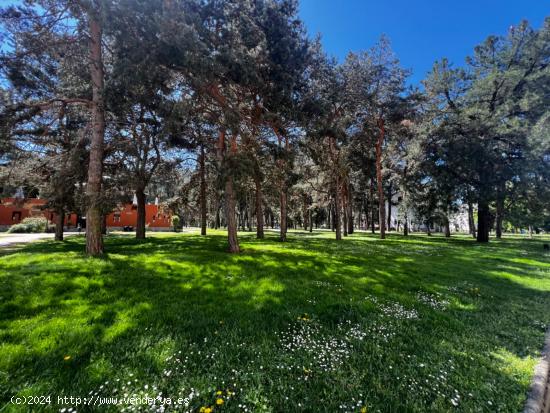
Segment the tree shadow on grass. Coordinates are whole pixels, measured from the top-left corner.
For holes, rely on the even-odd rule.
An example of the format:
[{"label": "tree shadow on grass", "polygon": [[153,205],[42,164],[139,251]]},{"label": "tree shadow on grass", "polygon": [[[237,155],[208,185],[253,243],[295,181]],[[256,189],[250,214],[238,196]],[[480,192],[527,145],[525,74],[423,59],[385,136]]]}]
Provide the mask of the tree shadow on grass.
[{"label": "tree shadow on grass", "polygon": [[[232,362],[197,366],[185,376],[175,379],[178,385],[201,384],[231,367],[240,369],[248,362],[236,348],[244,341],[251,352],[260,348],[267,368],[247,384],[277,393],[274,379],[280,374],[274,367],[280,347],[278,334],[303,313],[312,314],[325,329],[336,332],[338,323],[345,320],[367,325],[379,314],[365,296],[374,295],[383,302],[396,301],[409,308],[416,304],[420,319],[400,322],[396,336],[383,347],[361,342],[351,359],[370,370],[368,375],[354,370],[354,365],[343,365],[338,374],[313,380],[316,387],[300,383],[302,391],[328,395],[315,410],[333,411],[352,388],[369,388],[371,401],[384,411],[438,411],[441,402],[430,397],[418,398],[400,385],[389,366],[414,373],[414,368],[400,355],[411,354],[417,359],[444,362],[451,357],[460,367],[459,375],[467,376],[481,398],[487,396],[495,385],[500,390],[492,396],[505,407],[521,404],[526,380],[510,372],[506,363],[494,357],[499,352],[523,359],[536,356],[542,341],[542,330],[535,322],[550,322],[548,278],[528,275],[532,264],[505,260],[507,269],[533,281],[526,284],[493,273],[495,260],[515,256],[513,250],[527,246],[513,241],[496,247],[471,247],[470,240],[441,240],[436,237],[412,237],[404,241],[395,235],[382,242],[360,233],[339,243],[322,237],[293,236],[287,244],[275,242],[276,234],[261,242],[251,235],[242,237],[243,254],[227,255],[224,235],[155,237],[139,242],[125,236],[107,238],[108,254],[101,260],[82,257],[82,239],[72,238],[62,243],[31,244],[18,253],[0,258],[0,315],[1,353],[0,396],[3,403],[17,392],[40,391],[86,394],[114,375],[132,372],[144,378],[162,376],[165,357],[178,350],[196,346],[204,350],[220,348]],[[416,302],[418,291],[442,294],[452,302],[450,308],[442,312]],[[274,411],[289,411],[283,397],[265,397]],[[392,396],[383,388],[397,388]],[[533,252],[533,259],[546,262]],[[500,252],[493,260],[493,248]]]}]

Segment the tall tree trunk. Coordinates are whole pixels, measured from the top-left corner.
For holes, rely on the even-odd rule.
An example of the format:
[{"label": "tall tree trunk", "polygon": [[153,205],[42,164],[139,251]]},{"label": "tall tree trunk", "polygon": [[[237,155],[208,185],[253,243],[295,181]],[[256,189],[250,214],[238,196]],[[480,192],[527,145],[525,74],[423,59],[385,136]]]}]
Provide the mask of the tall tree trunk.
[{"label": "tall tree trunk", "polygon": [[340,175],[336,174],[335,179],[334,203],[334,218],[333,216],[335,230],[336,234],[336,240],[341,240],[342,238],[341,220],[340,203],[341,205],[340,196],[340,189],[339,191],[340,181],[339,176]]},{"label": "tall tree trunk", "polygon": [[532,225],[530,225],[528,226],[528,230],[529,238],[532,239],[533,237],[533,229]]},{"label": "tall tree trunk", "polygon": [[477,238],[477,242],[485,243],[489,241],[489,206],[487,201],[482,196],[478,202],[478,219]]},{"label": "tall tree trunk", "polygon": [[287,238],[287,195],[286,188],[282,187],[280,191],[280,238],[279,236],[280,241],[285,242]]},{"label": "tall tree trunk", "polygon": [[204,144],[201,144],[201,151],[199,160],[200,172],[200,199],[201,221],[201,235],[205,236],[207,231],[207,210],[206,187],[206,177],[205,156],[205,151]]},{"label": "tall tree trunk", "polygon": [[348,197],[347,201],[348,209],[347,215],[348,219],[347,226],[348,224],[348,234],[353,234],[354,230],[354,226],[353,205],[353,201],[352,203],[353,197],[352,188],[351,184],[348,184],[348,189],[347,191]]},{"label": "tall tree trunk", "polygon": [[246,215],[247,225],[247,229],[250,233],[252,230],[252,213],[251,209],[252,199],[250,198],[248,199],[247,200]]},{"label": "tall tree trunk", "polygon": [[333,208],[334,214],[332,218],[333,222],[333,226],[336,233],[336,240],[341,240],[342,236],[341,204],[341,184],[340,179],[339,156],[339,151],[336,145],[336,141],[334,137],[329,137],[329,153],[332,164],[332,171],[334,178],[334,185],[333,189],[334,199]]},{"label": "tall tree trunk", "polygon": [[[228,249],[230,253],[238,253],[240,250],[237,234],[236,205],[236,200],[234,191],[232,171],[230,171],[227,177],[225,186],[226,208],[226,219],[228,234]],[[235,133],[231,134],[230,147],[230,156],[236,155],[237,149],[237,137]],[[221,131],[220,134],[218,143],[223,155],[225,147],[225,131]]]},{"label": "tall tree trunk", "polygon": [[309,232],[312,233],[313,229],[313,220],[311,207],[308,212],[309,216]]},{"label": "tall tree trunk", "polygon": [[375,215],[376,217],[375,211],[374,190],[374,182],[373,178],[371,178],[370,183],[370,192],[371,220],[370,218],[371,230],[372,234],[376,233],[375,232]]},{"label": "tall tree trunk", "polygon": [[334,220],[335,215],[333,205],[333,200],[331,200],[329,204],[328,219],[328,226],[330,227],[332,232],[336,231],[335,230],[335,218]]},{"label": "tall tree trunk", "polygon": [[342,186],[342,195],[341,193],[342,198],[342,202],[343,222],[343,234],[346,238],[348,236],[347,227],[347,218],[348,220],[347,211],[347,194],[345,190],[345,182]]},{"label": "tall tree trunk", "polygon": [[[286,183],[286,176],[283,176],[280,180],[279,185],[280,197],[280,232],[279,241],[285,242],[287,238],[287,209],[288,189]],[[287,136],[282,137],[281,131],[277,128],[273,128],[278,140],[279,148],[282,148],[284,138],[284,146],[285,156],[288,155],[289,145],[289,141]],[[286,175],[286,158],[284,159],[278,159],[277,163],[282,173]]]},{"label": "tall tree trunk", "polygon": [[369,227],[370,222],[369,207],[370,202],[370,198],[367,196],[365,200],[363,197],[363,205],[365,217],[364,220],[364,230],[367,231]]},{"label": "tall tree trunk", "polygon": [[468,216],[469,232],[475,239],[476,237],[476,231],[474,218],[473,203],[470,201],[468,201]]},{"label": "tall tree trunk", "polygon": [[387,198],[388,205],[387,226],[387,230],[390,231],[391,229],[391,217],[392,207],[391,203],[392,195],[392,188],[391,181],[389,184]]},{"label": "tall tree trunk", "polygon": [[302,199],[302,205],[303,227],[304,231],[307,231],[309,224],[308,204],[308,196],[305,194],[303,194]]},{"label": "tall tree trunk", "polygon": [[144,188],[136,188],[137,208],[137,212],[136,235],[136,239],[145,239],[146,235],[146,199],[144,191]]},{"label": "tall tree trunk", "polygon": [[55,235],[55,240],[58,241],[63,241],[64,234],[64,230],[65,212],[63,208],[60,208],[56,210],[56,214]]},{"label": "tall tree trunk", "polygon": [[444,233],[445,237],[449,237],[451,236],[450,223],[448,216],[445,216],[444,225]]},{"label": "tall tree trunk", "polygon": [[405,211],[404,216],[404,220],[403,235],[408,237],[409,233],[408,216],[407,211]]},{"label": "tall tree trunk", "polygon": [[382,173],[382,147],[385,135],[385,129],[384,120],[380,118],[378,121],[379,132],[379,136],[376,145],[376,172],[378,189],[379,205],[379,214],[380,236],[381,239],[385,239],[385,207],[383,186]]},{"label": "tall tree trunk", "polygon": [[228,234],[228,249],[230,253],[238,253],[240,250],[237,235],[237,227],[236,212],[235,208],[236,206],[235,196],[233,186],[233,177],[229,176],[226,181],[225,189],[226,199],[226,218]]},{"label": "tall tree trunk", "polygon": [[257,175],[255,178],[255,202],[257,225],[257,239],[264,239],[264,218],[262,209],[263,205],[262,195],[261,180]]},{"label": "tall tree trunk", "polygon": [[93,256],[104,254],[104,249],[102,233],[102,213],[101,206],[105,127],[104,108],[104,71],[102,59],[102,28],[94,11],[89,11],[88,16],[89,20],[90,50],[90,69],[92,88],[91,116],[92,120],[92,130],[88,172],[88,179],[86,189],[87,200],[86,223],[86,254]]},{"label": "tall tree trunk", "polygon": [[496,238],[501,239],[502,237],[502,228],[504,213],[504,193],[503,188],[499,188],[497,195],[496,203],[495,230],[496,234]]}]

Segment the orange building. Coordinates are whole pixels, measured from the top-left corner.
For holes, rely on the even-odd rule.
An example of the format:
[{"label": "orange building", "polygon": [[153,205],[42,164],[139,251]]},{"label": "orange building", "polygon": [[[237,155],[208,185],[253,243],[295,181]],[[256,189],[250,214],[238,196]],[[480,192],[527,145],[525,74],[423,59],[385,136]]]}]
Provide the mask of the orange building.
[{"label": "orange building", "polygon": [[[107,216],[106,223],[108,228],[115,229],[121,229],[130,226],[135,228],[137,221],[137,207],[132,204],[126,204],[117,208]],[[159,230],[167,230],[171,228],[171,214],[168,209],[154,204],[148,204],[145,206],[146,210],[146,225],[148,229]]]},{"label": "orange building", "polygon": [[[55,223],[56,216],[55,212],[45,208],[46,200],[35,198],[24,199],[24,200],[13,198],[4,198],[0,200],[0,230],[4,230],[28,217],[44,217],[52,223]],[[106,217],[106,223],[107,227],[114,230],[126,227],[135,227],[137,222],[137,207],[131,204],[127,204],[117,208]],[[168,209],[154,204],[148,204],[146,207],[146,224],[149,229],[154,230],[168,230],[171,226],[171,214]],[[81,217],[74,213],[66,214],[65,221],[65,227],[70,228],[76,228],[79,222],[85,228],[85,218]]]},{"label": "orange building", "polygon": [[[43,208],[47,200],[35,198],[24,199],[10,198],[4,198],[0,200],[0,229],[7,229],[11,225],[19,223],[24,219],[30,217],[44,217],[54,224],[57,215],[53,211]],[[67,214],[65,217],[65,227],[76,227],[77,223],[77,214]]]}]

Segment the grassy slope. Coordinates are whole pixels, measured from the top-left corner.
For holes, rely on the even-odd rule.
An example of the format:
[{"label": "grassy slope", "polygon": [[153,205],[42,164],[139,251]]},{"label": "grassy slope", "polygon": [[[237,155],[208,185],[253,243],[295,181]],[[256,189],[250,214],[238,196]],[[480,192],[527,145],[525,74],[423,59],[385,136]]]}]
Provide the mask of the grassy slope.
[{"label": "grassy slope", "polygon": [[242,234],[242,255],[225,254],[225,237],[221,231],[203,238],[197,235],[154,235],[142,244],[128,237],[108,237],[106,259],[89,259],[82,256],[83,238],[70,238],[63,243],[43,242],[0,256],[0,412],[26,410],[6,403],[12,395],[136,395],[190,397],[189,411],[216,404],[216,390],[223,390],[224,405],[214,407],[214,411],[292,412],[297,411],[358,411],[366,405],[369,411],[398,412],[454,411],[520,411],[550,315],[550,262],[539,241],[510,239],[481,246],[469,239],[414,236],[408,238],[392,235],[385,242],[365,234],[356,234],[337,244],[330,233],[292,233],[289,242],[281,245],[271,233],[264,242]]}]

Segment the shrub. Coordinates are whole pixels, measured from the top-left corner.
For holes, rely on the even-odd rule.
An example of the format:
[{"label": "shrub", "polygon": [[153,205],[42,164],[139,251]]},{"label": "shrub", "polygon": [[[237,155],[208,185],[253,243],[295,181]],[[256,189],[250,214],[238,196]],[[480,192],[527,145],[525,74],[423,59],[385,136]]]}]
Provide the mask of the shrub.
[{"label": "shrub", "polygon": [[171,223],[174,230],[175,232],[179,228],[180,222],[180,217],[177,215],[173,215],[171,218]]},{"label": "shrub", "polygon": [[10,233],[37,233],[46,232],[48,225],[48,220],[43,217],[30,217],[22,220],[20,223],[12,225],[7,232]]}]

